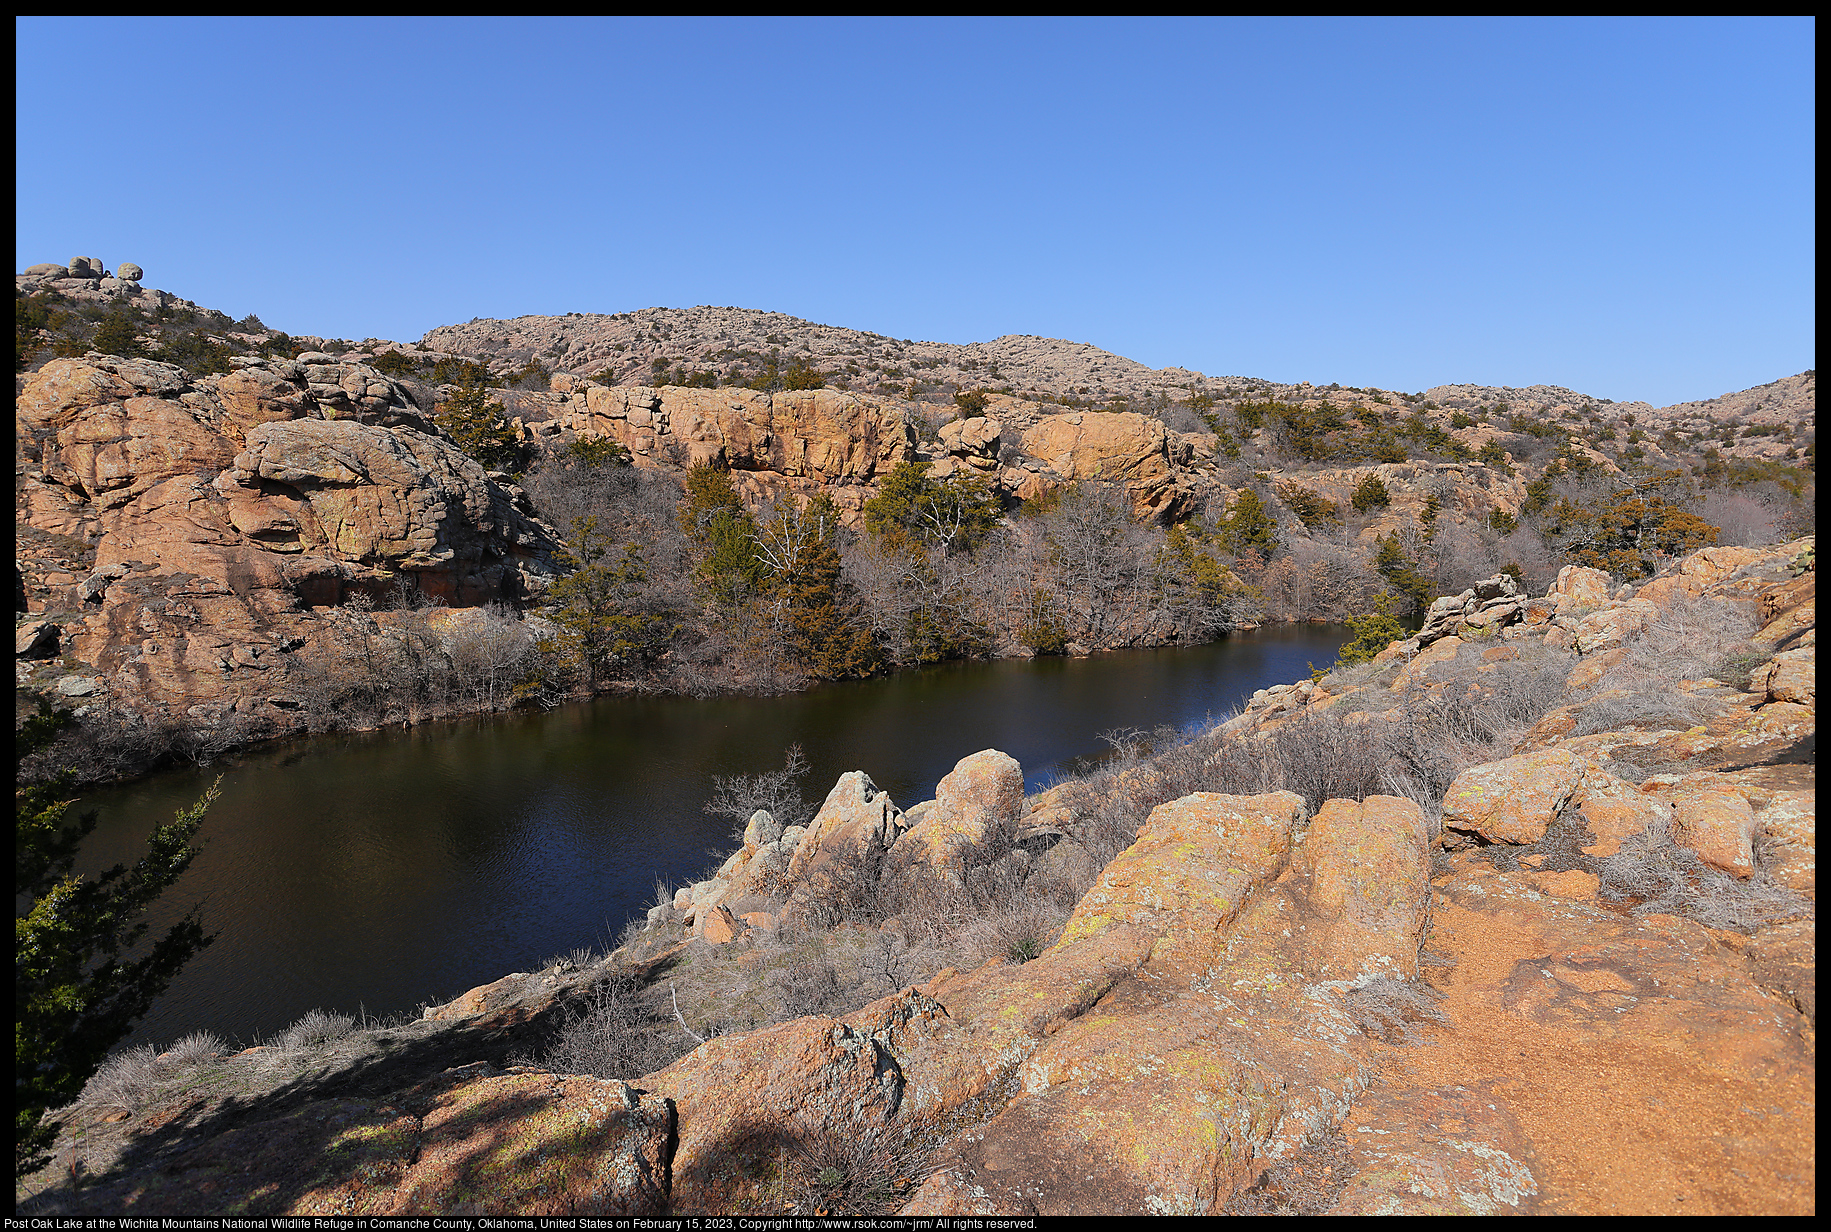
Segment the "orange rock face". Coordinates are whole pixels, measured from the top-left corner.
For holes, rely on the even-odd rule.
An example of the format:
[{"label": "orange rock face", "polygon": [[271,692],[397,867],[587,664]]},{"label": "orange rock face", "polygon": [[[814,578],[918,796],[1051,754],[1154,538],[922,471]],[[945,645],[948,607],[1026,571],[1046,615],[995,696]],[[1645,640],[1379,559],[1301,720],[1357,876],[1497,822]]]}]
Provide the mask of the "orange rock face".
[{"label": "orange rock face", "polygon": [[1519,1212],[1581,1214],[1806,1213],[1812,1209],[1813,1067],[1795,1012],[1755,985],[1744,962],[1698,925],[1665,915],[1630,919],[1582,903],[1546,900],[1523,874],[1501,875],[1475,867],[1441,883],[1427,946],[1455,963],[1442,978],[1448,1027],[1424,1047],[1386,1055],[1376,1087],[1345,1129],[1356,1172],[1341,1207],[1364,1213]]},{"label": "orange rock face", "polygon": [[1168,438],[1161,422],[1135,413],[1087,412],[1050,416],[1025,431],[1022,438],[1024,451],[1042,460],[1061,481],[1098,480],[1124,484],[1131,493],[1135,514],[1157,518],[1173,510],[1181,495],[1168,453]]},{"label": "orange rock face", "polygon": [[1337,919],[1328,931],[1316,973],[1324,978],[1355,982],[1381,975],[1413,980],[1417,975],[1417,954],[1428,909],[1430,889],[1427,873],[1428,832],[1418,804],[1398,797],[1370,796],[1363,801],[1333,800],[1326,802],[1310,823],[1297,865],[1311,873],[1311,904]]},{"label": "orange rock face", "polygon": [[434,430],[400,386],[361,364],[268,362],[223,377],[196,378],[168,364],[95,357],[54,361],[27,379],[18,410],[23,509],[38,529],[97,538],[95,575],[77,585],[53,586],[41,603],[75,610],[65,625],[75,655],[95,670],[116,702],[211,722],[235,710],[286,731],[289,654],[321,632],[311,609],[335,606],[354,593],[383,596],[398,577],[413,578],[419,591],[459,607],[538,590],[556,573],[553,534],[516,505],[517,498]]},{"label": "orange rock face", "polygon": [[1584,782],[1588,766],[1579,758],[1564,750],[1548,749],[1478,766],[1457,778],[1444,798],[1444,825],[1481,834],[1489,840],[1522,844],[1537,842],[1572,795]]}]

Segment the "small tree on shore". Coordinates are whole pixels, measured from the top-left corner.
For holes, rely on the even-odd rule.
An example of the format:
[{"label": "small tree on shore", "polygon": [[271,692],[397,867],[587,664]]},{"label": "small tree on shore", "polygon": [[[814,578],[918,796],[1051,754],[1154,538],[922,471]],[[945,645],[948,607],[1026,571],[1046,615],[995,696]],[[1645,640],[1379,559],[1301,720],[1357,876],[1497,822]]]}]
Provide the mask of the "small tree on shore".
[{"label": "small tree on shore", "polygon": [[1333,669],[1370,661],[1391,643],[1405,638],[1407,633],[1396,612],[1393,597],[1389,594],[1381,594],[1376,598],[1376,611],[1349,617],[1346,623],[1356,634],[1355,638],[1341,647],[1334,667],[1313,672],[1312,678],[1319,679]]},{"label": "small tree on shore", "polygon": [[575,572],[551,586],[550,595],[559,605],[556,620],[565,629],[564,640],[576,661],[583,664],[594,688],[608,680],[636,674],[662,654],[676,629],[661,613],[643,610],[631,600],[645,591],[648,576],[638,547],[625,543],[612,564],[613,546],[599,529],[596,517],[585,517],[574,523],[567,561],[576,565]]}]

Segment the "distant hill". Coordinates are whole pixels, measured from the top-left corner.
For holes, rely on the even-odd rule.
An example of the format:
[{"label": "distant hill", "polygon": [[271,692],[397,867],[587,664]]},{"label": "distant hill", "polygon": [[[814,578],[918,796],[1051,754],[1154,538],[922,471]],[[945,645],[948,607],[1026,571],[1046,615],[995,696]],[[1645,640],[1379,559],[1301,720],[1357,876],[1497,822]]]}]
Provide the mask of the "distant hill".
[{"label": "distant hill", "polygon": [[[832,386],[899,402],[950,404],[955,393],[984,389],[1066,406],[1158,412],[1201,395],[1225,402],[1241,400],[1316,401],[1346,407],[1380,399],[1447,418],[1457,410],[1502,406],[1510,413],[1536,417],[1617,421],[1629,416],[1646,431],[1719,434],[1725,426],[1764,428],[1809,424],[1815,413],[1815,373],[1810,371],[1711,399],[1658,408],[1644,402],[1617,403],[1558,386],[1502,387],[1449,383],[1409,394],[1377,388],[1280,383],[1246,376],[1214,376],[1181,367],[1155,369],[1087,343],[1019,334],[965,344],[903,339],[752,309],[701,306],[687,309],[657,308],[621,313],[483,319],[431,329],[416,345],[421,351],[477,358],[504,372],[537,365],[629,386],[752,383],[801,360]],[[1721,442],[1726,454],[1778,458],[1799,444],[1779,434],[1758,432]]]}]

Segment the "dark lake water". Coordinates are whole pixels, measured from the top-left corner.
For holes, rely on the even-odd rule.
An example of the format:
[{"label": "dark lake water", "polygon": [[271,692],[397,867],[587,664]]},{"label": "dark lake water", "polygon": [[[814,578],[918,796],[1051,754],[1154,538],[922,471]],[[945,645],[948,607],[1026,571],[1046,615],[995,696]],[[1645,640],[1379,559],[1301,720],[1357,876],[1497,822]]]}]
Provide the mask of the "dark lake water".
[{"label": "dark lake water", "polygon": [[85,872],[137,857],[152,826],[193,801],[219,772],[224,790],[202,829],[203,854],[159,905],[165,925],[196,901],[218,940],[190,963],[131,1039],[161,1045],[202,1027],[244,1043],[273,1033],[313,1007],[389,1015],[453,995],[581,945],[605,946],[651,902],[655,880],[689,881],[732,850],[729,822],[701,812],[715,776],[779,769],[786,745],[800,743],[813,766],[804,791],[817,802],[841,773],[862,768],[904,808],[925,799],[961,756],[996,747],[1020,760],[1033,791],[1074,760],[1102,752],[1099,732],[1122,726],[1184,725],[1230,713],[1255,689],[1300,678],[1332,658],[1351,633],[1341,625],[1285,625],[1252,631],[1203,647],[1123,652],[1095,657],[957,664],[774,698],[616,698],[531,714],[290,742],[205,769],[170,772],[92,795],[78,807],[100,809],[101,819],[79,862]]}]

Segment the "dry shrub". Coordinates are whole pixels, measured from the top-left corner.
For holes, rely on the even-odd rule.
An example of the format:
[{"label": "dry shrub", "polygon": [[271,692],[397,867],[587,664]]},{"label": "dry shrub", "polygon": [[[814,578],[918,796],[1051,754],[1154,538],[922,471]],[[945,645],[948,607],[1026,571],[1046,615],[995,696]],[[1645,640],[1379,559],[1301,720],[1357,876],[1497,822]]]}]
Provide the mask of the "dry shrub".
[{"label": "dry shrub", "polygon": [[1038,956],[1058,939],[1072,909],[1062,910],[1058,903],[1038,899],[1024,898],[1012,902],[1002,909],[970,923],[960,930],[958,937],[961,948],[977,963],[999,956],[1014,964],[1026,962]]},{"label": "dry shrub", "polygon": [[1347,993],[1345,1006],[1351,1018],[1363,1033],[1390,1044],[1418,1045],[1425,1041],[1421,1023],[1443,1024],[1448,1020],[1439,1005],[1443,995],[1425,984],[1382,975]]},{"label": "dry shrub", "polygon": [[281,1032],[273,1039],[273,1045],[282,1051],[293,1052],[336,1041],[350,1034],[356,1026],[354,1016],[313,1009]]},{"label": "dry shrub", "polygon": [[1719,528],[1718,544],[1725,545],[1764,546],[1781,542],[1785,500],[1765,499],[1755,493],[1716,488],[1703,493],[1696,513],[1705,521]]},{"label": "dry shrub", "polygon": [[1382,682],[1378,678],[1396,673],[1401,665],[1393,662],[1376,663],[1369,661],[1334,668],[1317,682],[1318,688],[1330,694],[1340,694],[1356,688]]},{"label": "dry shrub", "polygon": [[1711,665],[1708,675],[1740,691],[1751,690],[1754,672],[1772,658],[1772,652],[1744,644],[1731,647]]},{"label": "dry shrub", "polygon": [[1758,851],[1755,876],[1745,881],[1705,864],[1693,850],[1673,842],[1670,821],[1661,821],[1624,841],[1616,855],[1595,861],[1595,871],[1601,880],[1600,897],[1611,902],[1635,902],[1634,914],[1672,914],[1690,918],[1709,927],[1744,932],[1811,914],[1811,903],[1779,883],[1759,867],[1762,852]]},{"label": "dry shrub", "polygon": [[135,1111],[158,1088],[162,1070],[151,1045],[140,1045],[115,1054],[107,1059],[85,1085],[78,1102],[89,1107],[112,1107]]},{"label": "dry shrub", "polygon": [[750,819],[759,810],[766,811],[781,828],[810,824],[816,809],[802,797],[801,783],[811,767],[800,745],[794,744],[785,749],[783,770],[750,775],[714,776],[714,795],[701,807],[708,815],[729,817],[734,823],[733,838],[741,840]]},{"label": "dry shrub", "polygon": [[768,974],[765,981],[779,999],[784,1020],[815,1014],[829,1013],[843,1007],[845,989],[838,970],[825,948],[817,946],[801,951]]},{"label": "dry shrub", "polygon": [[783,1213],[801,1215],[889,1215],[900,1209],[928,1175],[927,1152],[915,1142],[896,1139],[892,1130],[861,1133],[831,1131],[788,1139],[783,1143],[780,1180]]},{"label": "dry shrub", "polygon": [[[995,829],[983,842],[958,849],[949,863],[939,867],[913,852],[886,862],[880,883],[880,909],[885,919],[897,919],[915,948],[903,968],[909,970],[952,963],[977,965],[996,956],[1020,963],[1034,957],[1056,941],[1074,906],[1099,869],[1083,870],[1087,862],[1035,854],[1021,846],[1011,829]],[[1085,871],[1085,881],[1074,875]]]},{"label": "dry shrub", "polygon": [[1684,730],[1704,722],[1718,710],[1718,703],[1711,699],[1643,683],[1629,688],[1613,688],[1596,695],[1575,713],[1573,735],[1580,736],[1606,731],[1679,729]]},{"label": "dry shrub", "polygon": [[808,927],[829,930],[846,923],[876,925],[890,914],[883,910],[882,878],[883,850],[866,844],[851,845],[825,844],[805,878],[809,889],[799,915]]},{"label": "dry shrub", "polygon": [[585,1074],[604,1079],[634,1080],[665,1066],[689,1050],[693,1043],[674,1024],[663,1018],[647,1003],[632,977],[624,972],[594,984],[584,1005],[574,1007],[540,1064],[553,1072]]},{"label": "dry shrub", "polygon": [[1662,609],[1640,634],[1626,642],[1627,655],[1610,674],[1617,686],[1633,681],[1673,689],[1679,680],[1705,678],[1729,653],[1748,650],[1747,640],[1758,628],[1756,609],[1753,601],[1712,598],[1674,601]]},{"label": "dry shrub", "polygon": [[227,1050],[227,1046],[220,1036],[207,1030],[194,1032],[179,1039],[165,1054],[165,1062],[174,1067],[197,1068],[217,1059]]},{"label": "dry shrub", "polygon": [[[1363,799],[1370,794],[1394,794],[1414,799],[1434,819],[1449,785],[1468,767],[1511,754],[1520,733],[1566,699],[1564,683],[1571,656],[1537,646],[1521,646],[1516,657],[1491,664],[1482,660],[1483,647],[1471,644],[1449,663],[1432,666],[1429,683],[1395,694],[1369,687],[1368,709],[1402,711],[1397,721],[1348,722],[1343,707],[1300,709],[1264,735],[1222,734],[1217,728],[1194,734],[1170,731],[1110,733],[1117,754],[1105,768],[1080,780],[1065,795],[1075,814],[1074,835],[1103,864],[1128,846],[1154,806],[1200,790],[1249,796],[1288,789],[1300,795],[1312,811],[1330,798]],[[1358,667],[1342,677],[1372,680],[1389,667],[1370,671]]]}]

